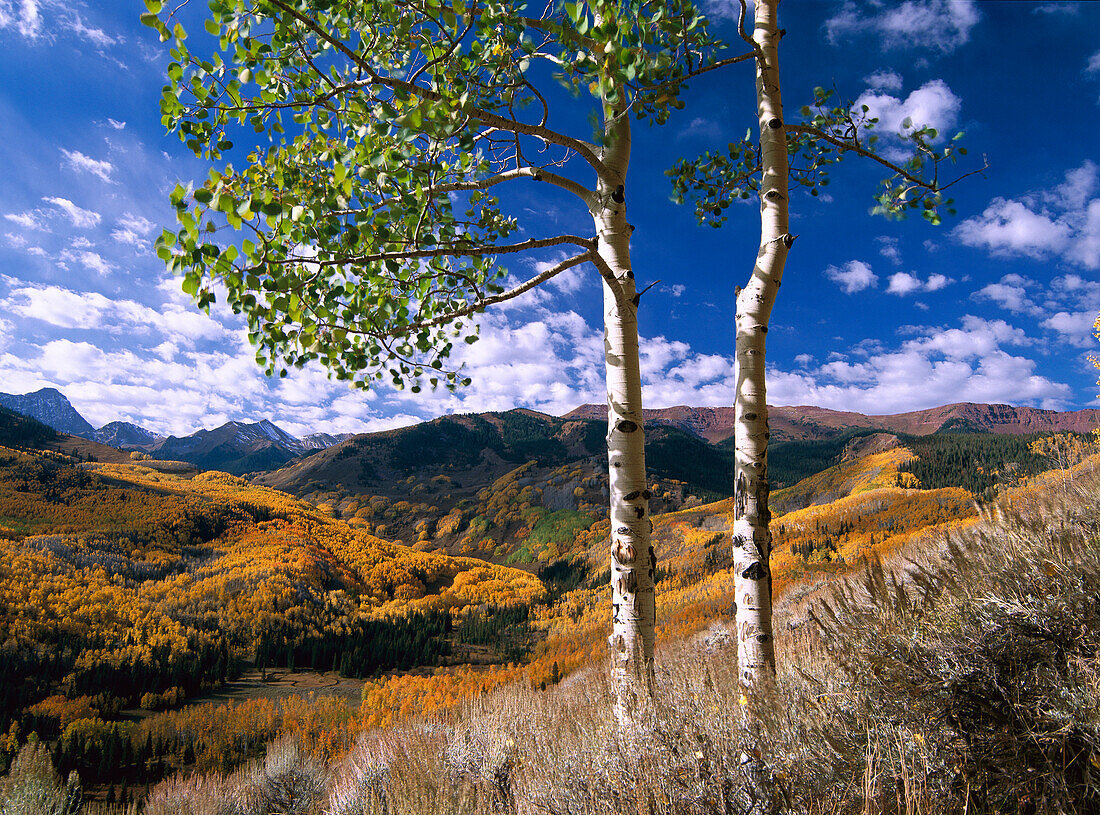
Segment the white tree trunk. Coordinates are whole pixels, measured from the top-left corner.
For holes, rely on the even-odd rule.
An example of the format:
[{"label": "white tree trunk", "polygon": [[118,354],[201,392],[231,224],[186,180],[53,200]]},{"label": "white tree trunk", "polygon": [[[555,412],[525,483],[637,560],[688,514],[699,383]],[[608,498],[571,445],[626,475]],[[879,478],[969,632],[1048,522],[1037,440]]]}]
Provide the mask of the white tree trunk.
[{"label": "white tree trunk", "polygon": [[735,519],[734,528],[737,610],[738,666],[742,692],[749,697],[770,681],[775,669],[772,625],[770,556],[771,546],[767,452],[769,435],[765,380],[765,343],[772,306],[781,281],[787,251],[794,240],[788,231],[788,159],[783,122],[777,55],[777,0],[756,0],[754,38],[760,50],[756,63],[759,125],[763,170],[760,200],[761,214],[761,238],[757,261],[750,282],[736,294],[736,343],[737,387],[735,403]]},{"label": "white tree trunk", "polygon": [[599,181],[594,217],[600,254],[615,283],[604,279],[605,358],[608,416],[609,511],[611,552],[612,632],[609,638],[613,681],[617,689],[620,720],[628,716],[638,694],[647,695],[652,692],[655,614],[654,578],[655,568],[648,503],[650,496],[646,476],[637,318],[638,301],[628,245],[632,228],[625,219],[625,184],[631,146],[628,113],[606,109],[608,140],[602,157],[610,173]]}]

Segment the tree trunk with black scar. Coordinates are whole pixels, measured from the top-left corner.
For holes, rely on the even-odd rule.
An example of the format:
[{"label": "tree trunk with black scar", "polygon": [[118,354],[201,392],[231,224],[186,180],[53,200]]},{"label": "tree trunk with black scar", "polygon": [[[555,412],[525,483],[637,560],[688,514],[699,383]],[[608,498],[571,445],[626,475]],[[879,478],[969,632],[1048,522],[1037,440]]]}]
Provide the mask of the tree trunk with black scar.
[{"label": "tree trunk with black scar", "polygon": [[655,565],[648,505],[650,494],[646,478],[637,317],[638,298],[630,260],[629,241],[632,228],[625,219],[625,182],[631,147],[628,111],[605,106],[606,142],[603,160],[611,173],[599,181],[593,215],[598,238],[598,251],[614,280],[604,279],[605,358],[608,413],[609,514],[611,538],[612,633],[609,638],[612,678],[618,697],[616,711],[621,723],[629,720],[639,698],[652,693],[655,614],[654,578]]},{"label": "tree trunk with black scar", "polygon": [[759,125],[763,170],[760,199],[762,231],[757,260],[750,282],[736,293],[736,352],[737,374],[735,409],[735,519],[738,668],[743,691],[748,697],[775,674],[771,611],[771,577],[769,565],[771,546],[767,455],[769,435],[765,380],[765,343],[771,311],[781,280],[787,252],[793,240],[788,231],[788,162],[778,75],[776,0],[759,0],[755,4],[754,39],[761,50],[756,62]]},{"label": "tree trunk with black scar", "polygon": [[781,280],[787,252],[794,240],[788,231],[788,157],[781,102],[777,56],[778,32],[776,12],[779,0],[756,0],[753,39],[758,47],[756,62],[759,129],[763,171],[760,191],[761,239],[756,263],[750,282],[736,293],[736,362],[734,516],[736,619],[739,677],[745,723],[749,726],[742,758],[754,815],[775,811],[774,803],[754,733],[750,706],[754,698],[765,694],[775,674],[770,563],[771,544],[767,453],[769,434],[765,373],[766,336],[772,308]]}]

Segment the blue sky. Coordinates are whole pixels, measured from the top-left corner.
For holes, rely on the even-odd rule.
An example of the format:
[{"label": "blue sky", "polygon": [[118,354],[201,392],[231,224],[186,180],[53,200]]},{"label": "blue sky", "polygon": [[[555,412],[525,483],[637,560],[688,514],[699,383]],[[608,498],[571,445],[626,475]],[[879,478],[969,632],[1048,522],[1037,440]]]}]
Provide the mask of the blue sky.
[{"label": "blue sky", "polygon": [[[794,243],[769,333],[769,401],[887,414],[958,401],[1003,402],[1062,409],[1096,406],[1096,374],[1086,357],[1098,345],[1089,332],[1100,305],[1100,9],[1092,3],[1019,3],[940,0],[847,3],[788,0],[781,5],[783,98],[790,117],[823,84],[874,108],[886,128],[908,116],[946,131],[964,130],[973,160],[987,154],[990,170],[957,186],[958,216],[936,228],[920,220],[893,224],[867,214],[878,177],[874,166],[852,162],[837,169],[824,199],[792,195]],[[124,419],[163,433],[186,433],[232,419],[273,421],[293,433],[376,430],[444,414],[526,406],[558,415],[584,402],[603,401],[599,278],[582,269],[482,320],[482,340],[464,353],[472,386],[456,394],[351,391],[309,368],[272,383],[257,369],[239,321],[216,307],[209,318],[194,309],[150,250],[156,233],[173,222],[167,193],[177,182],[203,178],[206,169],[163,129],[157,107],[167,49],[137,19],[140,3],[0,0],[0,391],[19,393],[57,386],[94,425]],[[756,250],[758,223],[755,203],[734,208],[725,228],[697,227],[689,209],[671,204],[665,170],[675,159],[721,145],[755,123],[752,68],[740,64],[691,87],[685,108],[664,127],[636,129],[628,197],[635,274],[642,286],[661,280],[642,300],[641,319],[646,406],[732,404],[732,288],[747,279]],[[563,225],[586,226],[579,215],[530,197],[521,204]],[[710,0],[708,7],[731,35],[732,3]]]}]

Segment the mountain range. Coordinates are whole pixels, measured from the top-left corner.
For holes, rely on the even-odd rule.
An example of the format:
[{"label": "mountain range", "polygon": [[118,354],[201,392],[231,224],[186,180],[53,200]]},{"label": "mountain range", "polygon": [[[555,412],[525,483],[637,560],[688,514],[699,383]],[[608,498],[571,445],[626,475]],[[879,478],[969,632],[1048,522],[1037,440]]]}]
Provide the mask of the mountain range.
[{"label": "mountain range", "polygon": [[[185,436],[159,436],[135,424],[116,421],[95,429],[56,388],[45,388],[25,395],[0,393],[0,406],[35,419],[58,431],[120,449],[145,453],[156,459],[187,461],[202,469],[218,469],[237,474],[276,470],[293,461],[333,447],[331,454],[268,480],[299,494],[308,481],[337,484],[358,493],[368,486],[379,494],[391,492],[385,485],[391,478],[436,475],[439,466],[481,468],[489,482],[530,457],[547,466],[600,454],[606,407],[587,403],[558,418],[524,409],[503,413],[444,417],[407,428],[361,435],[316,433],[298,439],[267,419],[254,423],[234,421]],[[956,403],[935,408],[898,414],[872,415],[808,406],[770,406],[769,415],[772,442],[822,441],[856,431],[874,430],[916,436],[948,432],[1023,434],[1060,431],[1087,432],[1100,426],[1100,408],[1065,412],[997,404]],[[677,406],[644,411],[650,432],[647,456],[656,474],[682,481],[690,493],[715,496],[717,483],[724,483],[734,428],[734,408]]]},{"label": "mountain range", "polygon": [[[768,416],[772,441],[823,440],[854,428],[876,429],[917,436],[940,432],[983,432],[1014,435],[1066,431],[1084,433],[1100,426],[1100,408],[1065,412],[997,404],[955,403],[939,407],[897,414],[870,415],[811,406],[768,406]],[[645,410],[642,416],[647,423],[672,425],[713,443],[722,442],[732,437],[734,430],[734,407],[675,407]],[[606,419],[606,406],[586,403],[564,415],[566,419]]]},{"label": "mountain range", "polygon": [[284,431],[268,420],[252,423],[232,421],[211,430],[201,430],[183,437],[163,437],[133,423],[115,421],[96,429],[75,410],[64,394],[53,388],[45,388],[23,395],[0,393],[0,406],[32,418],[58,431],[115,448],[145,453],[156,459],[189,462],[202,469],[219,469],[235,474],[276,468],[298,457],[349,439],[351,434],[333,435],[319,432],[300,439]]}]

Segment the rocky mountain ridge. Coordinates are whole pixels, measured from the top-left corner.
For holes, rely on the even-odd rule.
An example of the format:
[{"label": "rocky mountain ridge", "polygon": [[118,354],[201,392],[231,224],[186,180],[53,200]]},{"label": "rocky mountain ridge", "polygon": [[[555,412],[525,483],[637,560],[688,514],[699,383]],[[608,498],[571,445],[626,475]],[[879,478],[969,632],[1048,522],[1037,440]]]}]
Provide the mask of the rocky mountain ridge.
[{"label": "rocky mountain ridge", "polygon": [[24,394],[16,394],[0,393],[0,405],[21,414],[35,419],[61,432],[84,437],[91,438],[95,431],[91,424],[78,413],[64,395],[54,388],[43,388],[35,392]]},{"label": "rocky mountain ridge", "polygon": [[[983,432],[1018,435],[1032,433],[1069,431],[1083,433],[1100,427],[1100,409],[1093,408],[1066,412],[1003,404],[982,404],[965,402],[896,414],[870,415],[811,406],[769,406],[769,421],[772,442],[827,439],[852,428],[866,428],[913,435],[925,435],[938,432]],[[735,410],[731,407],[675,407],[645,410],[643,416],[646,422],[675,426],[713,443],[725,441],[733,436]],[[568,419],[597,419],[606,417],[606,406],[585,403],[564,415]]]},{"label": "rocky mountain ridge", "polygon": [[252,423],[232,421],[211,430],[200,430],[186,436],[160,436],[138,425],[116,420],[96,429],[75,410],[64,394],[53,388],[44,388],[35,392],[21,395],[0,393],[0,405],[44,424],[60,432],[118,449],[145,453],[156,459],[186,461],[204,469],[220,469],[236,474],[276,468],[298,457],[331,446],[349,438],[351,434],[314,433],[300,439],[283,430],[269,420]]}]

